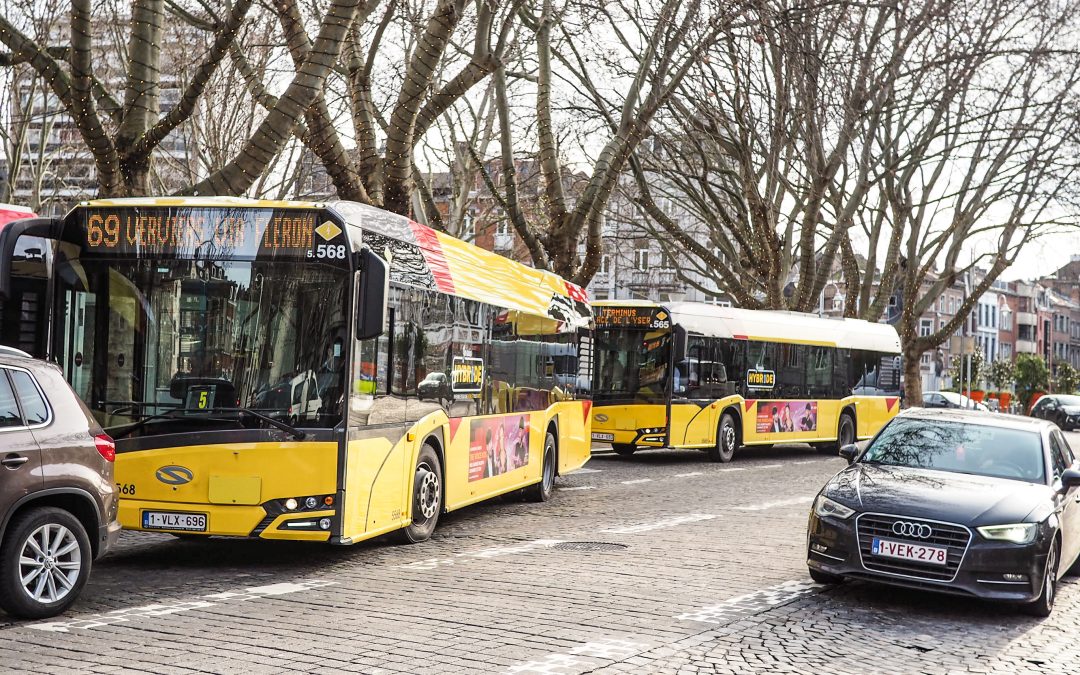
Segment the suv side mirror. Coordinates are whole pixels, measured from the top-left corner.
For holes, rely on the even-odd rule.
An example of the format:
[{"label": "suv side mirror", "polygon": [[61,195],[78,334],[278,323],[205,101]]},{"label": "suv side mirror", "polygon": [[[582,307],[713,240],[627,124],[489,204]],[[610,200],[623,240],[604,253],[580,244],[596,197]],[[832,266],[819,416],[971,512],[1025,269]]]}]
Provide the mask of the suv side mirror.
[{"label": "suv side mirror", "polygon": [[387,263],[369,247],[364,247],[360,254],[360,278],[358,286],[358,296],[355,338],[359,340],[373,339],[384,333],[387,327],[389,287],[389,272]]},{"label": "suv side mirror", "polygon": [[841,447],[839,451],[839,455],[847,460],[849,464],[853,464],[860,451],[859,448],[856,444],[849,444]]},{"label": "suv side mirror", "polygon": [[1061,481],[1062,489],[1066,490],[1073,487],[1080,487],[1080,470],[1074,469],[1066,469],[1061,476]]}]

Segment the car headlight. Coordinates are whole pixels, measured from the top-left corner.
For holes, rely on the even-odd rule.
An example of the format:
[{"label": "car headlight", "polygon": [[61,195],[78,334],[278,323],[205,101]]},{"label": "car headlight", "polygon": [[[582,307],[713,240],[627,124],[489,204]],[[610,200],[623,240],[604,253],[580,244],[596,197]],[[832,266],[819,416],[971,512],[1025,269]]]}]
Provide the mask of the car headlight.
[{"label": "car headlight", "polygon": [[814,506],[814,512],[820,517],[830,517],[840,519],[846,519],[855,513],[854,510],[828,498],[823,495],[819,495],[816,500]]},{"label": "car headlight", "polygon": [[1034,541],[1038,528],[1037,524],[1027,523],[1029,524],[1012,524],[992,526],[986,526],[977,528],[979,533],[986,539],[995,540],[1006,541],[1019,544],[1027,544]]}]

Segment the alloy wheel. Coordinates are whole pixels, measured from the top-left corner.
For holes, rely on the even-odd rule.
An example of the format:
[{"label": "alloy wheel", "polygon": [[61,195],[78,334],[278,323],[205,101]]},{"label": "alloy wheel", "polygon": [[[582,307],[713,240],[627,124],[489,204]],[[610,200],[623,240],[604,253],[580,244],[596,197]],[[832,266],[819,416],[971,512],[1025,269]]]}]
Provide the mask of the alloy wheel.
[{"label": "alloy wheel", "polygon": [[19,560],[20,582],[25,593],[34,601],[44,604],[52,604],[65,598],[75,586],[82,568],[82,553],[77,538],[67,527],[54,523],[47,523],[34,530],[24,542]]},{"label": "alloy wheel", "polygon": [[417,505],[425,520],[432,518],[437,514],[441,495],[438,474],[425,463],[417,466],[417,472],[420,476],[419,487],[417,494]]}]

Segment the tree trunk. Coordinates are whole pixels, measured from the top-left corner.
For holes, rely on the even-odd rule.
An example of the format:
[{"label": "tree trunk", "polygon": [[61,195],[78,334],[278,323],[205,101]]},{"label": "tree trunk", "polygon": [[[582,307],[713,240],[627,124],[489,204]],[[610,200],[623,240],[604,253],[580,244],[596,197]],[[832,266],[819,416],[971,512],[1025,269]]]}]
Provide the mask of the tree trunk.
[{"label": "tree trunk", "polygon": [[903,350],[905,383],[904,388],[905,404],[910,407],[922,407],[921,371],[921,365],[920,360],[923,352],[908,347]]}]

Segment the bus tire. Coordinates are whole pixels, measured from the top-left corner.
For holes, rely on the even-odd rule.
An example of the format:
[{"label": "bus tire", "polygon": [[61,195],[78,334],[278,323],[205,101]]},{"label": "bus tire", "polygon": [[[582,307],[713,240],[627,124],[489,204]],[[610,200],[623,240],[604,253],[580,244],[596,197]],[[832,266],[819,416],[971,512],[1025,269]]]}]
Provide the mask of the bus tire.
[{"label": "bus tire", "polygon": [[854,418],[850,412],[844,411],[840,416],[838,423],[838,437],[835,442],[823,444],[816,447],[821,454],[838,455],[841,447],[855,442],[856,434],[855,422]]},{"label": "bus tire", "polygon": [[739,434],[735,418],[730,412],[724,412],[718,425],[715,444],[707,449],[708,459],[712,462],[726,463],[731,461],[739,444]]},{"label": "bus tire", "polygon": [[549,431],[546,435],[543,456],[541,481],[524,489],[523,494],[527,501],[536,502],[547,502],[553,494],[556,470],[556,456],[557,450],[555,436]]},{"label": "bus tire", "polygon": [[442,472],[441,462],[433,447],[426,442],[422,447],[417,459],[412,497],[412,523],[398,532],[398,538],[402,543],[415,544],[429,539],[435,528],[443,507]]},{"label": "bus tire", "polygon": [[633,444],[613,443],[612,446],[613,451],[620,456],[627,457],[633,455],[636,451],[637,447]]}]

